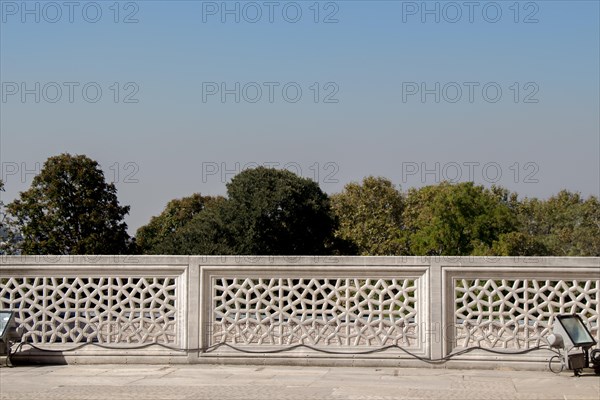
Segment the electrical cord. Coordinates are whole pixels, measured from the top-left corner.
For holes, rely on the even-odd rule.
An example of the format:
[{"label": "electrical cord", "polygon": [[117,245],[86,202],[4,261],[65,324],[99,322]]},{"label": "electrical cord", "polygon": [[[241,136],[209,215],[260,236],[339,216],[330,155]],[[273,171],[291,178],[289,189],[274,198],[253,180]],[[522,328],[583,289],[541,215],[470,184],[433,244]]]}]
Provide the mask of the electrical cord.
[{"label": "electrical cord", "polygon": [[225,346],[237,351],[250,354],[275,354],[293,350],[297,348],[305,348],[322,353],[334,355],[364,355],[378,353],[393,348],[397,348],[410,356],[421,361],[431,364],[437,364],[449,361],[451,358],[465,354],[475,350],[482,350],[486,352],[503,355],[514,355],[525,354],[534,351],[547,349],[555,353],[557,352],[548,347],[544,346],[540,346],[520,351],[501,351],[475,346],[464,349],[448,355],[439,359],[430,359],[419,356],[400,346],[396,345],[391,345],[361,352],[347,352],[327,350],[313,347],[309,345],[301,344],[296,345],[281,349],[266,351],[254,351],[242,349],[231,345],[227,343],[221,343],[212,347],[216,347]]},{"label": "electrical cord", "polygon": [[[557,374],[561,373],[564,369],[565,367],[564,362],[560,354],[560,350],[558,353],[559,354],[550,358],[548,365],[549,370],[554,373]],[[557,371],[553,370],[552,367],[552,363],[554,359],[558,359],[560,362],[560,369]]]},{"label": "electrical cord", "polygon": [[549,360],[553,360],[556,357],[560,357],[560,353],[547,346],[539,346],[532,348],[519,351],[502,351],[476,346],[463,349],[438,359],[430,359],[419,356],[400,346],[396,345],[390,345],[378,348],[360,352],[352,352],[328,350],[303,344],[299,344],[279,349],[269,350],[249,350],[237,347],[227,343],[220,343],[203,348],[187,349],[176,348],[159,343],[150,343],[138,346],[126,347],[109,346],[97,343],[83,343],[77,346],[67,349],[47,349],[41,348],[30,342],[19,342],[14,352],[11,353],[11,346],[9,346],[8,355],[6,361],[7,367],[11,356],[22,350],[23,346],[27,345],[39,351],[54,353],[59,353],[72,352],[88,346],[94,346],[105,349],[114,350],[138,350],[154,346],[158,346],[172,351],[185,352],[200,352],[209,353],[214,351],[221,347],[227,347],[239,352],[247,354],[276,354],[291,351],[300,348],[304,348],[325,354],[336,355],[367,355],[382,352],[393,348],[397,348],[412,357],[420,361],[430,364],[441,364],[446,362],[453,358],[473,351],[478,350],[501,355],[519,355],[541,350],[548,350],[556,354]]}]

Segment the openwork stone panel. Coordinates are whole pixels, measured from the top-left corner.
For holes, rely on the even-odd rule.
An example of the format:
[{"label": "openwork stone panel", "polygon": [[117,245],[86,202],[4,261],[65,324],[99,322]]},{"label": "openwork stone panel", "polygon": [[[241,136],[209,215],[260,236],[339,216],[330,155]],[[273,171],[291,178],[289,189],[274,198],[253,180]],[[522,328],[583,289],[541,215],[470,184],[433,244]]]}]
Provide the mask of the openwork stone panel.
[{"label": "openwork stone panel", "polygon": [[155,343],[170,344],[176,343],[177,331],[177,278],[112,277],[52,277],[18,278],[0,279],[0,308],[18,310],[17,322],[24,328],[24,340],[42,344],[63,343],[114,343],[137,344]]},{"label": "openwork stone panel", "polygon": [[383,346],[395,344],[407,347],[416,344],[418,336],[417,325],[419,316],[417,312],[417,280],[411,279],[302,278],[213,278],[211,330],[209,336],[211,344],[224,343],[251,345],[289,345],[302,344],[314,346]]},{"label": "openwork stone panel", "polygon": [[456,345],[465,347],[474,346],[525,349],[547,344],[545,337],[552,333],[554,318],[560,314],[579,314],[596,339],[600,341],[599,319],[600,311],[600,280],[544,280],[522,279],[509,280],[481,279],[459,279],[454,281],[455,307],[455,333]]}]

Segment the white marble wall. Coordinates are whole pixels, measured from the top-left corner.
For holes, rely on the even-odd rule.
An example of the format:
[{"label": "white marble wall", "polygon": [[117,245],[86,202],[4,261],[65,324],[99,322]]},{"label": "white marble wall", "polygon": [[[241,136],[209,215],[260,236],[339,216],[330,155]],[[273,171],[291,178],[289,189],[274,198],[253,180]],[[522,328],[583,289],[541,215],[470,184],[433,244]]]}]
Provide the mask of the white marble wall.
[{"label": "white marble wall", "polygon": [[[543,346],[556,314],[578,313],[600,343],[600,258],[408,257],[110,256],[0,256],[0,309],[14,309],[24,332],[24,339],[35,346],[23,345],[19,357],[35,361],[172,363],[177,362],[213,362],[354,365],[426,365],[405,352],[427,359],[439,359],[462,349],[474,346],[508,352]],[[539,350],[525,355],[493,354],[477,350],[452,359],[447,365],[469,366],[534,365],[548,359],[551,353]],[[63,350],[49,353],[38,349]]]}]

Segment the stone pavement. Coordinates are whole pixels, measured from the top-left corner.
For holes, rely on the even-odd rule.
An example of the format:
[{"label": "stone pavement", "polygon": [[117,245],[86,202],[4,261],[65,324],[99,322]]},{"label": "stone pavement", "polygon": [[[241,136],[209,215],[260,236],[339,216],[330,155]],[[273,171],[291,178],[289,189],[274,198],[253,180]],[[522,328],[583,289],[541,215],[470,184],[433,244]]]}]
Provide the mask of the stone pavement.
[{"label": "stone pavement", "polygon": [[0,399],[89,400],[106,399],[110,400],[153,399],[203,399],[226,400],[233,399],[256,400],[285,399],[299,400],[318,399],[384,400],[401,399],[569,399],[600,399],[600,377],[591,375],[574,378],[568,371],[557,375],[547,372],[492,370],[332,367],[246,366],[201,365],[69,365],[65,366],[25,366],[13,368],[0,368]]}]

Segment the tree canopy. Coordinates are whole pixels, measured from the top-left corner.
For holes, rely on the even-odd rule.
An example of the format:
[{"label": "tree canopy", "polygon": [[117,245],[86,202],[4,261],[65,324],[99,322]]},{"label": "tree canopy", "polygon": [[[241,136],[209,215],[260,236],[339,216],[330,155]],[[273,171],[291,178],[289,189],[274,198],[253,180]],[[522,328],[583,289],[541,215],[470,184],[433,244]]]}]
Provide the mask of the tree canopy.
[{"label": "tree canopy", "polygon": [[213,206],[217,203],[223,201],[223,197],[202,196],[199,192],[190,196],[169,201],[163,212],[158,216],[152,218],[148,224],[139,228],[136,234],[136,244],[139,251],[145,254],[177,254],[181,251],[179,241],[174,239],[179,237],[182,229],[197,215],[209,207]]},{"label": "tree canopy", "polygon": [[404,216],[405,227],[403,234],[411,254],[418,255],[469,255],[477,252],[484,253],[498,240],[501,234],[514,231],[516,222],[514,216],[507,202],[506,193],[477,186],[470,182],[455,184],[444,182],[438,185],[409,190],[406,199],[406,208]]},{"label": "tree canopy", "polygon": [[517,212],[519,224],[519,230],[522,234],[535,239],[536,245],[545,250],[543,255],[562,256],[600,256],[600,204],[597,197],[592,196],[584,200],[580,194],[564,190],[546,200],[531,199],[527,198],[520,202]]},{"label": "tree canopy", "polygon": [[[166,230],[158,249],[163,254],[253,254],[262,255],[335,254],[358,255],[458,255],[535,256],[559,255],[580,256],[600,256],[600,206],[597,198],[592,196],[585,200],[578,194],[564,191],[546,200],[528,199],[519,200],[517,194],[500,187],[487,188],[470,182],[454,184],[447,182],[401,192],[387,179],[380,177],[367,177],[360,183],[351,183],[329,199],[314,182],[296,176],[290,172],[259,168],[238,174],[227,186],[228,199],[221,198],[186,218],[190,221],[173,230]],[[146,227],[138,232],[152,232]],[[165,212],[178,203],[174,202]]]},{"label": "tree canopy", "polygon": [[[197,195],[180,200],[171,201],[161,215],[152,219],[150,223],[138,230],[138,244],[145,253],[183,254],[286,255],[302,255],[325,254],[333,251],[333,232],[336,223],[327,196],[314,181],[302,178],[288,171],[261,167],[242,171],[227,184],[227,198],[208,198]],[[146,244],[151,244],[150,250]]]},{"label": "tree canopy", "polygon": [[[195,194],[168,202],[163,212],[138,229],[135,240],[129,237],[124,219],[130,207],[119,205],[115,185],[106,183],[98,163],[83,155],[62,154],[48,159],[28,190],[4,207],[0,221],[0,254],[121,254],[135,251],[144,254],[255,255],[426,255],[562,256],[600,256],[600,203],[596,195],[584,199],[580,194],[564,190],[547,199],[519,198],[517,194],[500,187],[487,188],[472,182],[439,184],[401,191],[387,178],[368,176],[360,183],[348,183],[341,192],[328,197],[314,181],[300,177],[288,171],[261,167],[242,171],[228,183],[226,197]],[[5,186],[0,180],[0,191]]]},{"label": "tree canopy", "polygon": [[285,255],[308,255],[328,253],[328,244],[332,238],[336,223],[330,208],[329,198],[319,187],[317,183],[309,179],[299,177],[289,171],[261,167],[253,169],[245,170],[233,178],[227,186],[228,200],[222,208],[222,218],[230,235],[234,254]]},{"label": "tree canopy", "polygon": [[9,212],[22,237],[20,248],[21,254],[122,254],[130,251],[130,240],[124,218],[129,211],[129,207],[119,205],[114,184],[107,184],[98,163],[83,155],[64,154],[47,159],[40,173],[33,180],[31,187],[6,207]]},{"label": "tree canopy", "polygon": [[346,185],[341,193],[335,194],[331,197],[333,211],[339,219],[339,226],[336,232],[336,236],[355,244],[359,255],[394,255],[407,254],[408,250],[404,245],[401,234],[403,225],[402,218],[404,205],[402,193],[398,191],[388,179],[370,176],[363,179],[362,184],[350,183]]}]

